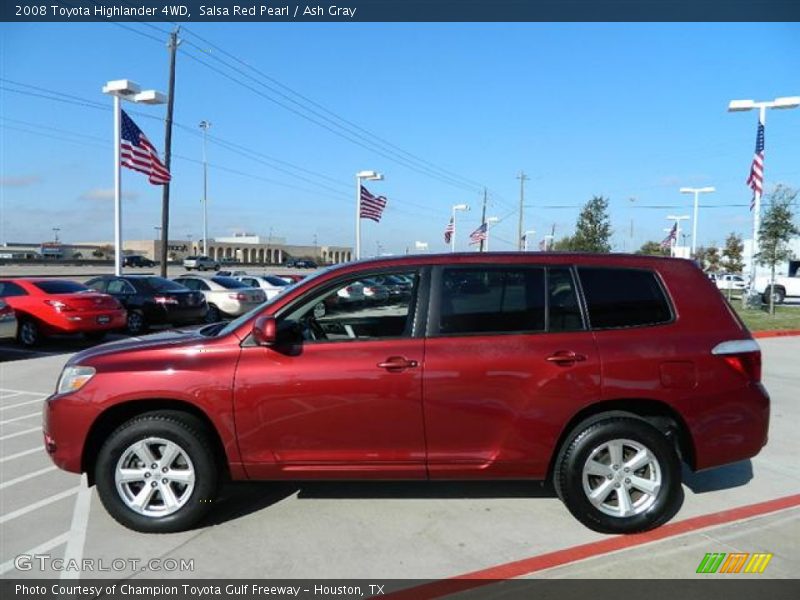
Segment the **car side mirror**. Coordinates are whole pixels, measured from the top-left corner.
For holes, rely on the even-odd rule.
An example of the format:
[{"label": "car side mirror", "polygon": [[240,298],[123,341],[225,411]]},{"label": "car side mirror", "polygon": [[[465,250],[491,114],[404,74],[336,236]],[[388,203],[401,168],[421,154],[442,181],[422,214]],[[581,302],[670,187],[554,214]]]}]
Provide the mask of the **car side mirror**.
[{"label": "car side mirror", "polygon": [[277,341],[277,324],[274,316],[270,315],[263,315],[256,318],[252,331],[253,338],[257,345],[262,346],[271,346]]}]

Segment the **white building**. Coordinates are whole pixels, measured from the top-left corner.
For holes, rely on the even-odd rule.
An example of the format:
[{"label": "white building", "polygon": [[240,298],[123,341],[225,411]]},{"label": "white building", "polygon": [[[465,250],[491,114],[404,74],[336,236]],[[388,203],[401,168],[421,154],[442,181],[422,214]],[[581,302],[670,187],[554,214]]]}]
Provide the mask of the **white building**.
[{"label": "white building", "polygon": [[[796,276],[800,270],[800,237],[792,239],[790,246],[793,253],[793,259],[784,262],[776,265],[776,275],[787,276]],[[750,261],[753,242],[751,238],[744,240],[743,261],[745,265],[742,273],[749,274],[751,271],[751,265]],[[770,274],[770,269],[761,265],[756,264],[756,277],[768,277]]]}]

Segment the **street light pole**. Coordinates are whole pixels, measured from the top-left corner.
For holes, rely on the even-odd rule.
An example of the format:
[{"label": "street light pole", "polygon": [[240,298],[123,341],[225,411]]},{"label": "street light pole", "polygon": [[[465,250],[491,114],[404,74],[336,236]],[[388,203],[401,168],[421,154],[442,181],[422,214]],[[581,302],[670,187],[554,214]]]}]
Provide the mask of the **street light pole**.
[{"label": "street light pole", "polygon": [[535,236],[535,230],[528,230],[524,232],[524,246],[523,250],[528,252],[529,246],[528,247],[530,236]]},{"label": "street light pole", "polygon": [[701,188],[685,187],[680,188],[680,193],[690,193],[694,194],[694,207],[693,212],[692,235],[691,255],[693,258],[696,254],[697,238],[698,216],[698,209],[699,195],[702,193],[711,193],[715,192],[715,187],[711,186]]},{"label": "street light pole", "polygon": [[122,272],[122,219],[121,196],[121,163],[120,159],[121,147],[121,100],[125,99],[131,102],[149,104],[163,104],[167,101],[162,93],[152,90],[142,91],[139,85],[129,80],[114,80],[106,83],[102,89],[103,93],[113,96],[114,128],[114,142],[113,149],[114,171],[114,228],[115,256],[114,261],[115,275],[120,276]]},{"label": "street light pole", "polygon": [[497,217],[489,217],[484,221],[487,225],[486,230],[485,247],[485,251],[488,252],[489,250],[489,224],[499,222],[500,219]]},{"label": "street light pole", "polygon": [[[800,96],[794,96],[792,97],[779,97],[772,101],[734,100],[730,101],[728,107],[728,112],[741,112],[748,111],[759,108],[759,123],[765,127],[766,109],[790,109],[800,107]],[[752,243],[750,249],[750,263],[751,285],[754,285],[756,273],[756,261],[755,257],[758,251],[758,237],[760,226],[761,191],[754,189],[752,213],[753,211],[753,234]],[[763,188],[763,175],[762,177],[762,190]]]},{"label": "street light pole", "polygon": [[203,130],[203,255],[208,256],[208,218],[207,207],[208,206],[207,189],[207,132],[211,125],[211,122],[203,120],[199,123],[199,127]]},{"label": "street light pole", "polygon": [[383,180],[383,175],[375,171],[360,171],[356,173],[356,193],[355,216],[355,259],[359,261],[361,252],[361,237],[360,218],[361,190],[362,180],[369,181],[378,181]]},{"label": "street light pole", "polygon": [[453,228],[451,238],[451,253],[455,252],[456,230],[456,211],[469,211],[469,205],[465,204],[452,205],[452,222]]}]

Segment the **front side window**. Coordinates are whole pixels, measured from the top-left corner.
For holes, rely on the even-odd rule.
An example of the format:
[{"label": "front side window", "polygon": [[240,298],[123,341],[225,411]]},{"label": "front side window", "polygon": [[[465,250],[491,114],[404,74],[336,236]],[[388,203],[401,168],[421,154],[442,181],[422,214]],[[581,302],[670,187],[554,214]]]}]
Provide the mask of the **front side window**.
[{"label": "front side window", "polygon": [[545,295],[544,268],[497,268],[477,267],[473,268],[444,268],[439,288],[439,309],[438,332],[446,335],[545,331]]},{"label": "front side window", "polygon": [[[300,325],[305,341],[329,342],[359,340],[375,340],[407,337],[411,335],[414,307],[414,293],[393,297],[387,295],[375,300],[365,293],[364,277],[343,281],[332,288],[305,301],[298,307],[292,310],[285,318]],[[405,271],[401,273],[411,278],[414,288],[416,288],[418,273]]]},{"label": "front side window", "polygon": [[653,271],[641,269],[617,268],[585,268],[578,269],[581,284],[587,303],[590,325],[594,329],[631,327],[664,323],[673,319],[668,301],[656,275]]}]

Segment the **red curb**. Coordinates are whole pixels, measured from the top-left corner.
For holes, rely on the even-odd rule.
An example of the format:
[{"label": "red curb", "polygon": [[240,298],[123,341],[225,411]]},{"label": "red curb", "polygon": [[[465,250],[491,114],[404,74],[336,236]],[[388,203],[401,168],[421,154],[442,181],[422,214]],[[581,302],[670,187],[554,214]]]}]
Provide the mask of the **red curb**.
[{"label": "red curb", "polygon": [[766,338],[777,337],[792,336],[796,336],[800,335],[800,330],[796,329],[792,329],[788,330],[764,330],[753,332],[751,332],[754,338]]},{"label": "red curb", "polygon": [[789,508],[800,506],[800,493],[760,503],[753,504],[691,518],[681,521],[664,525],[659,528],[645,533],[613,537],[544,554],[456,576],[452,578],[398,591],[387,596],[393,600],[406,599],[420,600],[440,597],[480,587],[500,580],[514,578],[601,555],[658,541],[706,528],[725,524],[767,514]]}]

